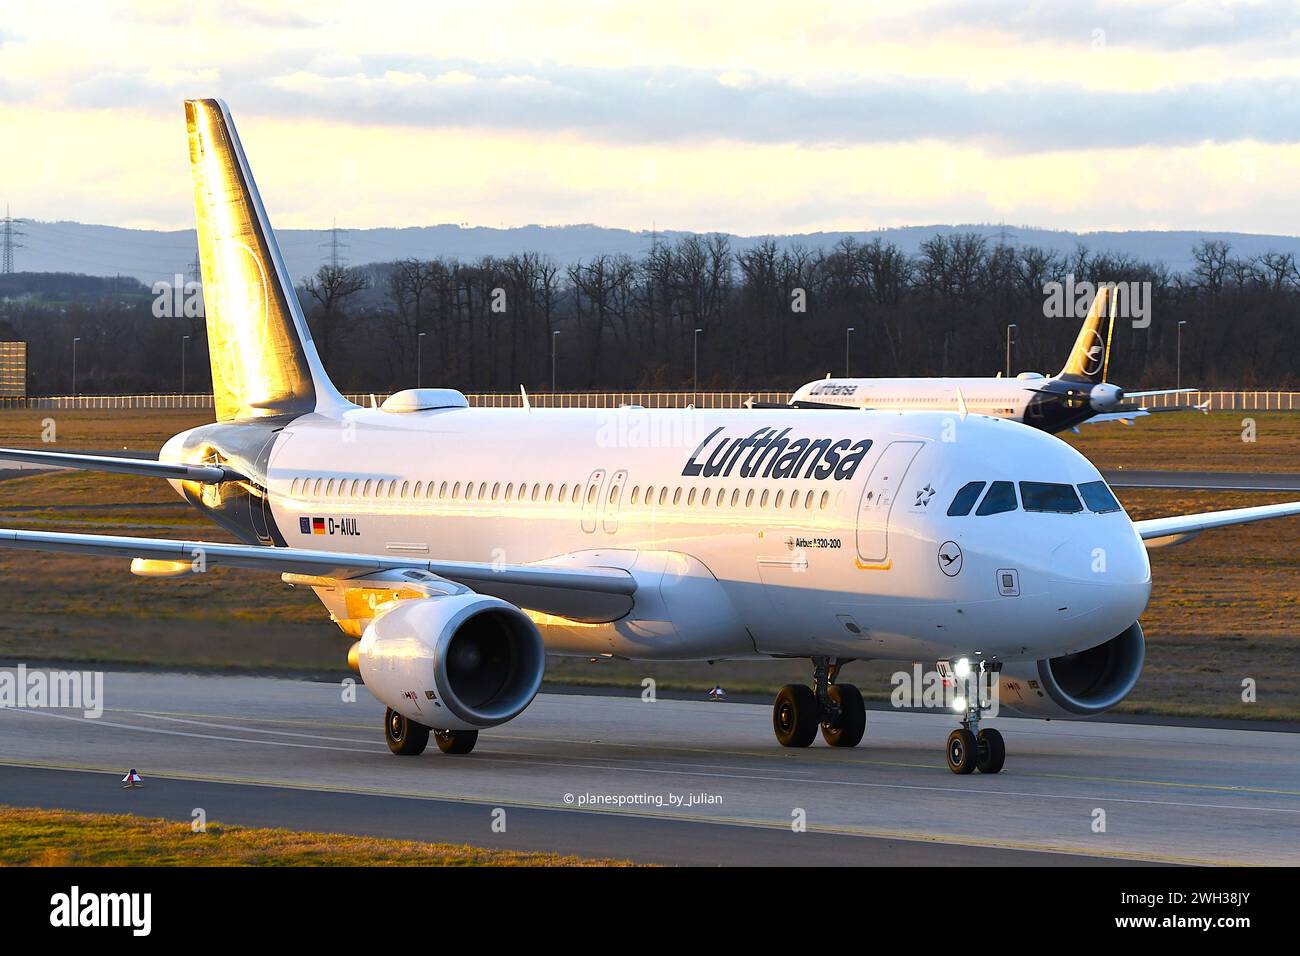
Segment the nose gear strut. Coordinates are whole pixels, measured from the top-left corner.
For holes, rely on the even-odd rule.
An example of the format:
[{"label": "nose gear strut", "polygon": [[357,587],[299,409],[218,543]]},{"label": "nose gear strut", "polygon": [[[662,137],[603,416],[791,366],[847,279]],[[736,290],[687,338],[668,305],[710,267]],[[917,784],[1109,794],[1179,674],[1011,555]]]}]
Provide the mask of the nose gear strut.
[{"label": "nose gear strut", "polygon": [[[967,661],[964,674],[956,678],[961,681],[964,706],[961,727],[950,734],[947,741],[946,758],[948,768],[955,774],[970,774],[977,769],[984,773],[998,773],[1003,768],[1006,754],[1004,741],[999,731],[992,728],[980,728],[981,715],[989,703],[980,697],[980,692],[987,683],[982,679],[986,674],[993,681],[1002,668],[1000,661],[981,661],[974,665]],[[941,671],[946,670],[958,675],[958,667],[952,662],[941,662]]]}]

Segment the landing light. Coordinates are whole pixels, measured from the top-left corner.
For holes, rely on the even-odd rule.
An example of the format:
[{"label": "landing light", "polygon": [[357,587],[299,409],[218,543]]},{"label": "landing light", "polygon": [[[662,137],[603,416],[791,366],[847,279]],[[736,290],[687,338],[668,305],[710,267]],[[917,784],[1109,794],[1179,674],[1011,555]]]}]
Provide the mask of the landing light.
[{"label": "landing light", "polygon": [[969,675],[971,671],[971,665],[969,659],[965,658],[960,658],[955,665],[955,672],[956,676],[963,679]]},{"label": "landing light", "polygon": [[953,710],[959,712],[964,712],[967,708],[967,703],[965,697],[958,696],[953,699],[952,706]]}]

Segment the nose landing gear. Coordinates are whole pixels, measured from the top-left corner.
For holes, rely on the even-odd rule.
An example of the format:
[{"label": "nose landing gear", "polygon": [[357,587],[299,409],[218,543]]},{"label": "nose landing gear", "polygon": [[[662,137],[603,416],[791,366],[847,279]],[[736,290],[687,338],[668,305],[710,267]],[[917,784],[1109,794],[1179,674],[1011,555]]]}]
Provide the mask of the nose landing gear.
[{"label": "nose landing gear", "polygon": [[963,684],[964,701],[965,705],[960,727],[948,736],[946,751],[946,759],[949,770],[956,774],[969,774],[977,770],[991,774],[1000,772],[1005,762],[1006,750],[1001,733],[993,728],[981,729],[979,725],[985,702],[980,698],[981,682],[978,678],[984,674],[994,675],[1001,670],[1001,662],[981,662],[976,670],[967,665],[964,674],[954,669]]},{"label": "nose landing gear", "polygon": [[773,704],[773,726],[778,742],[785,747],[806,747],[812,744],[819,730],[828,745],[838,747],[855,747],[861,740],[865,731],[865,707],[860,691],[853,685],[834,682],[840,668],[849,660],[825,657],[814,657],[814,686],[790,684],[781,688]]}]

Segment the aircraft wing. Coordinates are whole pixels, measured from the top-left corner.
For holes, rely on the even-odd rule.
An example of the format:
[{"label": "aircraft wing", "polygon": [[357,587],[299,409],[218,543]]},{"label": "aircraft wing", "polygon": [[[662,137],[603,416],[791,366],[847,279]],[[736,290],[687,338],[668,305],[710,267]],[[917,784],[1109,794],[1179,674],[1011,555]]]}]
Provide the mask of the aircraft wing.
[{"label": "aircraft wing", "polygon": [[622,568],[522,565],[413,559],[405,557],[167,539],[0,529],[0,548],[60,552],[161,562],[183,572],[187,566],[199,571],[222,566],[275,572],[350,578],[384,570],[419,569],[529,609],[588,622],[617,620],[629,612],[638,583],[630,572]]},{"label": "aircraft wing", "polygon": [[1300,502],[1288,502],[1277,504],[1135,521],[1134,525],[1149,550],[1185,543],[1204,531],[1224,527],[1283,517],[1300,515]]},{"label": "aircraft wing", "polygon": [[225,465],[201,465],[168,463],[152,460],[81,454],[46,452],[23,449],[0,448],[0,460],[44,465],[54,468],[66,468],[182,480],[211,484],[247,480],[241,473]]},{"label": "aircraft wing", "polygon": [[1133,398],[1150,397],[1163,395],[1182,394],[1194,393],[1199,389],[1191,388],[1176,388],[1174,389],[1153,390],[1139,391],[1124,391],[1124,398]]},{"label": "aircraft wing", "polygon": [[[1079,424],[1087,424],[1110,421],[1123,421],[1131,425],[1134,418],[1160,413],[1198,411],[1207,415],[1209,411],[1209,400],[1203,403],[1198,405],[1187,405],[1183,404],[1166,406],[1144,407],[1135,405],[1111,412],[1097,414]],[[1171,390],[1167,393],[1153,392],[1130,393],[1137,396],[1173,393],[1175,391],[1190,391],[1189,390]],[[1126,399],[1131,394],[1126,393]]]},{"label": "aircraft wing", "polygon": [[1139,408],[1129,410],[1096,414],[1080,423],[1081,425],[1113,421],[1124,421],[1130,423],[1135,418],[1150,415],[1150,410]]}]

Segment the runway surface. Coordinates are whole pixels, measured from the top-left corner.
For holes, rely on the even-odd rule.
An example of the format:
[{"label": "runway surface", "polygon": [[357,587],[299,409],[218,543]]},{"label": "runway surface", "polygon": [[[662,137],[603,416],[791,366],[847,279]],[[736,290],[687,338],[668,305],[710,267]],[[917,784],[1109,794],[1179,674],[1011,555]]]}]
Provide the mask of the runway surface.
[{"label": "runway surface", "polygon": [[1103,476],[1112,488],[1160,488],[1186,490],[1256,491],[1265,492],[1300,492],[1300,473],[1253,473],[1190,471],[1185,472],[1123,469],[1103,472]]},{"label": "runway surface", "polygon": [[[110,672],[105,675],[105,711],[98,720],[67,710],[0,709],[0,803],[159,815],[188,821],[197,806],[213,821],[415,838],[665,863],[1015,864],[1122,862],[1300,863],[1300,747],[1294,734],[1234,729],[999,719],[1010,752],[1003,774],[955,777],[943,765],[942,745],[955,720],[940,714],[869,713],[867,740],[856,750],[783,750],[772,739],[768,706],[579,695],[543,695],[517,720],[482,735],[473,755],[394,758],[381,740],[382,707],[360,686],[349,703],[339,684],[265,678]],[[142,790],[122,790],[118,779],[132,766],[145,777]],[[505,809],[506,833],[492,831],[495,808]],[[801,814],[808,832],[792,830]]]}]

